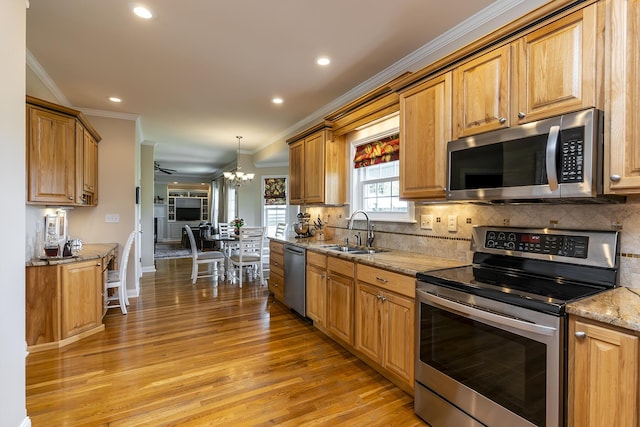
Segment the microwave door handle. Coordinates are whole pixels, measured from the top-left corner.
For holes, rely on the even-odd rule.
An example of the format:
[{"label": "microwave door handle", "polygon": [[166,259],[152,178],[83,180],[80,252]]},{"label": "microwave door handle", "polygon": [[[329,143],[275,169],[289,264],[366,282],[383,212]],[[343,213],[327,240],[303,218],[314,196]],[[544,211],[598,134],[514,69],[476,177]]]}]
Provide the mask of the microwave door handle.
[{"label": "microwave door handle", "polygon": [[555,125],[550,127],[546,148],[546,169],[548,182],[550,190],[554,191],[558,189],[558,180],[556,166],[556,159],[558,138],[561,126]]}]

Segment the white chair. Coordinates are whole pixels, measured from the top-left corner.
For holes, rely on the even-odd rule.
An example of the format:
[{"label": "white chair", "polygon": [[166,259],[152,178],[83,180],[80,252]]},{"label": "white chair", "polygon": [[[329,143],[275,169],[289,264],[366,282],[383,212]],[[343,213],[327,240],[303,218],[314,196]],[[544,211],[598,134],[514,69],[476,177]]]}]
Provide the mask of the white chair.
[{"label": "white chair", "polygon": [[[223,253],[219,251],[209,251],[205,252],[199,251],[196,245],[194,234],[189,226],[185,225],[185,229],[189,238],[192,251],[192,272],[191,274],[192,284],[195,284],[198,278],[213,277],[214,279],[215,286],[217,286],[219,277],[224,279],[224,263],[225,257]],[[206,264],[210,268],[213,263],[213,270],[212,274],[200,274],[199,269],[199,264]]]},{"label": "white chair", "polygon": [[[129,303],[126,286],[126,282],[128,262],[131,247],[135,237],[136,231],[134,230],[129,236],[123,248],[123,251],[119,261],[117,270],[109,270],[107,274],[107,283],[106,287],[107,293],[107,309],[112,308],[120,308],[123,315],[128,313],[126,307]],[[111,289],[113,291],[109,294]]]},{"label": "white chair", "polygon": [[285,235],[286,227],[286,223],[278,223],[276,227],[275,233],[275,237],[284,237]]},{"label": "white chair", "polygon": [[261,284],[265,283],[263,268],[263,251],[264,227],[241,227],[238,243],[238,251],[229,257],[229,261],[234,269],[233,276],[233,280],[238,279],[240,288],[242,287],[243,275],[243,267],[250,267],[249,272],[253,274],[257,269]]}]

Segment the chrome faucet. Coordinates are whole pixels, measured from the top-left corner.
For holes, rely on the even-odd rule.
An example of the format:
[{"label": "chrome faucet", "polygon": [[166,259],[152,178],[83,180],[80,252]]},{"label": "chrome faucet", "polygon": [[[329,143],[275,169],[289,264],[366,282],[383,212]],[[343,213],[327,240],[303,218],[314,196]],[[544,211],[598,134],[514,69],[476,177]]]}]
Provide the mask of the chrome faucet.
[{"label": "chrome faucet", "polygon": [[365,217],[367,222],[367,234],[366,247],[372,247],[372,245],[374,238],[373,226],[367,213],[363,210],[356,210],[352,214],[348,220],[348,229],[352,231],[353,227],[354,218],[358,213],[362,213]]}]

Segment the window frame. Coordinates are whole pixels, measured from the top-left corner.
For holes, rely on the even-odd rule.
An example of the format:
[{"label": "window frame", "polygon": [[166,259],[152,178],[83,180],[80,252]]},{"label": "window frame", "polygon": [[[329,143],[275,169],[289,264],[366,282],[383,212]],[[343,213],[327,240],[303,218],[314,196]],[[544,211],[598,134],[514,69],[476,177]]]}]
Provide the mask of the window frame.
[{"label": "window frame", "polygon": [[[354,166],[353,160],[356,152],[356,147],[382,138],[390,136],[399,132],[399,125],[391,126],[387,126],[383,129],[376,132],[363,135],[359,139],[356,135],[349,145],[349,181],[350,189],[349,193],[350,210],[350,214],[360,209],[363,209],[362,197],[364,181],[360,181],[357,176],[357,172]],[[414,202],[403,200],[398,196],[399,200],[407,203],[407,212],[398,213],[386,212],[372,212],[366,211],[371,220],[382,222],[400,222],[415,223],[415,215]],[[390,182],[389,178],[381,178],[378,182]],[[397,177],[398,183],[400,178],[399,167]],[[375,182],[373,180],[366,182]]]}]

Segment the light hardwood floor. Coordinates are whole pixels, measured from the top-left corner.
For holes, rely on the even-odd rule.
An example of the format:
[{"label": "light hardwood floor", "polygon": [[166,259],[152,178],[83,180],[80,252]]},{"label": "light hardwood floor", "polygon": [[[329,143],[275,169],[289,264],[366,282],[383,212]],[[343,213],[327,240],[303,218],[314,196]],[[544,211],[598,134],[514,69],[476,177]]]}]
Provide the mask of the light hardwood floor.
[{"label": "light hardwood floor", "polygon": [[297,317],[267,294],[266,288],[247,282],[242,289],[224,281],[215,289],[209,279],[200,279],[195,286],[189,282],[191,259],[157,260],[157,273],[143,275],[140,298],[132,299],[129,314],[125,316],[113,309],[103,318],[107,330],[61,349],[31,354],[27,357],[27,410],[33,426],[265,426],[272,425],[295,426],[337,425],[352,426],[402,426],[425,425],[413,414],[413,399],[331,340]]}]

